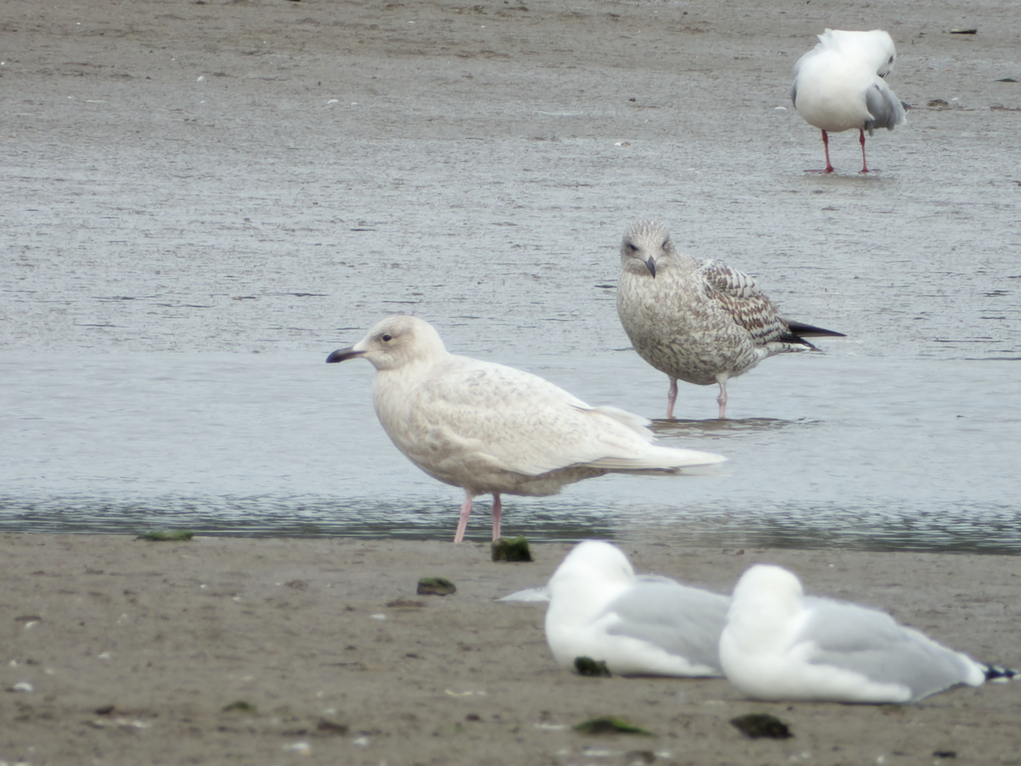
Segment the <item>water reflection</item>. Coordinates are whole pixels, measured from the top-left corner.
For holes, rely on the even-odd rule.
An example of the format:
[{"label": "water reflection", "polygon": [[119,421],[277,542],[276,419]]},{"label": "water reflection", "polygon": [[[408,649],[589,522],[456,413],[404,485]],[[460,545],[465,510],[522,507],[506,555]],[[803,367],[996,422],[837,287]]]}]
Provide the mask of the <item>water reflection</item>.
[{"label": "water reflection", "polygon": [[[829,548],[875,551],[898,550],[1019,555],[1021,551],[1021,515],[1013,507],[990,505],[962,508],[956,504],[923,508],[839,507],[831,504],[736,513],[696,507],[682,513],[668,506],[643,506],[639,508],[594,507],[559,498],[554,501],[506,502],[504,521],[506,534],[523,534],[534,542],[571,542],[591,538],[649,540],[701,547]],[[343,500],[321,496],[188,498],[167,496],[147,501],[121,501],[79,497],[64,497],[33,501],[0,496],[0,532],[100,533],[137,535],[153,529],[189,529],[200,535],[220,536],[355,537],[370,539],[392,538],[445,541],[452,537],[457,515],[456,503],[420,503],[399,510],[389,503],[363,499]],[[480,502],[465,539],[481,543],[489,540],[488,503]]]},{"label": "water reflection", "polygon": [[653,419],[649,428],[660,437],[688,437],[706,434],[758,433],[777,431],[793,427],[819,425],[822,421],[805,418],[794,420],[788,420],[773,418],[755,418],[727,419],[712,418],[702,420],[680,419]]}]

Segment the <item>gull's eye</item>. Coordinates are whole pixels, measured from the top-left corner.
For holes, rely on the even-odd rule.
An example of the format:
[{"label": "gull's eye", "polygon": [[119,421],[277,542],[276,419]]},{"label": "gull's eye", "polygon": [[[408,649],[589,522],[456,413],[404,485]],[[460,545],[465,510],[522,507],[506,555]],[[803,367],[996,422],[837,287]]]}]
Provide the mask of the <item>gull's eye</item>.
[{"label": "gull's eye", "polygon": [[664,250],[669,248],[671,246],[671,242],[669,238],[667,238],[662,242],[662,247]]},{"label": "gull's eye", "polygon": [[388,333],[381,335],[381,340],[384,342],[388,342],[392,340],[392,336]]},{"label": "gull's eye", "polygon": [[628,242],[627,241],[626,246],[629,252],[633,253],[638,251],[638,249],[636,245],[635,246],[632,242]]}]

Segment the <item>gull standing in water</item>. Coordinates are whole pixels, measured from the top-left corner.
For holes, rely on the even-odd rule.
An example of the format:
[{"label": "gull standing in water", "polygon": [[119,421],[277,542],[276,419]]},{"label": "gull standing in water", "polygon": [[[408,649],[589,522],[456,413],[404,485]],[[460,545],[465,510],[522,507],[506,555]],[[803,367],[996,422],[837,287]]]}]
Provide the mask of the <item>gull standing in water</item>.
[{"label": "gull standing in water", "polygon": [[720,660],[729,681],[742,693],[761,700],[811,700],[853,703],[911,703],[957,685],[981,686],[986,680],[1013,678],[1018,672],[980,663],[964,654],[942,646],[918,631],[901,625],[886,613],[849,603],[803,595],[801,583],[794,574],[778,566],[758,564],[746,570],[735,587],[727,622],[720,639]]},{"label": "gull standing in water", "polygon": [[621,272],[618,285],[617,306],[620,320],[637,353],[649,364],[670,376],[667,418],[672,418],[679,380],[699,385],[719,384],[719,418],[725,418],[727,399],[726,380],[747,372],[764,359],[777,354],[818,349],[803,338],[807,336],[843,336],[839,333],[781,318],[773,304],[759,288],[753,278],[718,261],[709,260],[701,264],[687,254],[677,252],[663,223],[641,219],[629,226],[621,247]]},{"label": "gull standing in water", "polygon": [[644,419],[613,407],[593,407],[542,378],[507,366],[449,354],[436,330],[424,320],[408,316],[393,316],[380,321],[357,345],[330,353],[328,364],[364,356],[375,367],[374,404],[378,418],[396,447],[417,466],[440,481],[463,488],[465,493],[454,542],[462,541],[475,495],[493,493],[492,518],[493,541],[500,538],[501,494],[540,496],[557,494],[565,484],[610,473],[675,474],[688,467],[711,465],[725,459],[715,454],[654,445]]},{"label": "gull standing in water", "polygon": [[547,589],[550,601],[545,620],[546,640],[558,664],[572,669],[578,656],[604,662],[608,670],[619,675],[706,677],[722,675],[719,659],[718,645],[730,602],[726,596],[683,585],[665,577],[636,575],[628,558],[619,548],[607,542],[590,540],[581,543],[571,550],[550,579]]},{"label": "gull standing in water", "polygon": [[826,29],[813,49],[802,56],[794,67],[790,95],[796,110],[810,124],[821,130],[826,157],[826,173],[833,172],[828,149],[828,133],[859,129],[863,165],[861,173],[869,172],[865,158],[865,129],[872,136],[876,128],[892,129],[906,121],[905,106],[889,87],[884,79],[893,69],[896,57],[895,45],[886,30],[850,31]]}]

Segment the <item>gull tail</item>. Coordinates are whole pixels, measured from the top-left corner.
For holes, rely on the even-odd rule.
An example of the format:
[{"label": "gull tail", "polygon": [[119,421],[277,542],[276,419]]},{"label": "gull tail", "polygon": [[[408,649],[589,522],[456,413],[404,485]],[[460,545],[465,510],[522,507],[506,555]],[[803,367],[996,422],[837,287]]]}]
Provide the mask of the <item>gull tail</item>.
[{"label": "gull tail", "polygon": [[717,454],[688,449],[664,447],[649,444],[646,452],[641,457],[616,457],[610,456],[591,461],[588,465],[610,471],[636,473],[691,473],[690,469],[705,467],[724,462],[726,458]]},{"label": "gull tail", "polygon": [[992,681],[1004,683],[1013,680],[1021,680],[1021,671],[991,664],[984,664],[983,668],[985,675],[987,681]]}]

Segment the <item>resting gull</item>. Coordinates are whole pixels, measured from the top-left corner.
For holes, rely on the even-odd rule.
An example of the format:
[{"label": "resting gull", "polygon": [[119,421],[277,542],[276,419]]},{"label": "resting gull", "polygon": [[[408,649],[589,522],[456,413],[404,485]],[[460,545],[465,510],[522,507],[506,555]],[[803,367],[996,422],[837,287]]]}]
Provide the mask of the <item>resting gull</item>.
[{"label": "resting gull", "polygon": [[328,364],[363,356],[375,366],[374,405],[381,424],[397,448],[416,465],[438,480],[464,489],[465,494],[454,542],[462,541],[475,495],[492,492],[492,539],[500,539],[501,494],[541,496],[556,494],[566,484],[609,473],[679,473],[683,468],[723,462],[722,456],[703,452],[655,446],[644,419],[612,407],[592,407],[544,379],[516,369],[448,353],[436,330],[424,320],[408,316],[393,316],[380,321],[357,345],[330,353]]},{"label": "resting gull", "polygon": [[821,130],[826,156],[826,173],[833,172],[828,150],[828,133],[859,129],[863,164],[861,173],[869,173],[865,158],[865,129],[872,137],[876,128],[892,129],[906,121],[905,106],[889,88],[884,78],[892,71],[896,57],[895,47],[891,36],[884,30],[850,31],[826,29],[813,49],[802,56],[795,65],[790,95],[795,108],[808,123]]},{"label": "resting gull", "polygon": [[641,219],[629,226],[621,247],[621,272],[618,285],[617,306],[620,320],[637,353],[649,364],[670,376],[667,417],[672,419],[678,380],[700,385],[719,384],[719,418],[725,418],[728,379],[743,374],[768,357],[782,353],[817,350],[804,336],[843,336],[839,333],[781,318],[772,302],[762,293],[753,278],[718,261],[710,260],[700,264],[689,255],[677,252],[663,223]]},{"label": "resting gull", "polygon": [[728,618],[720,640],[720,659],[728,680],[744,694],[761,700],[813,700],[858,703],[910,703],[960,684],[979,686],[989,679],[1013,677],[1016,672],[976,662],[966,655],[940,645],[917,630],[905,627],[883,612],[840,601],[804,596],[797,576],[779,566],[757,564],[746,571],[736,585]]},{"label": "resting gull", "polygon": [[729,597],[683,585],[664,577],[636,575],[626,555],[614,545],[600,541],[585,541],[576,546],[565,558],[551,578],[547,587],[551,599],[544,623],[547,642],[558,664],[572,669],[576,658],[582,656],[604,662],[611,672],[620,675],[640,675],[702,677],[722,675],[718,652],[719,637],[726,619]]}]

